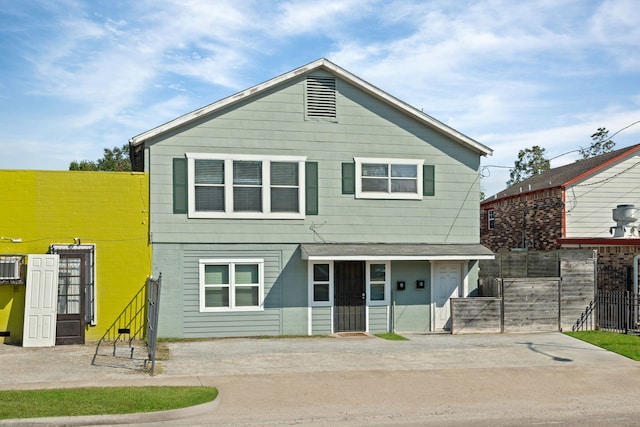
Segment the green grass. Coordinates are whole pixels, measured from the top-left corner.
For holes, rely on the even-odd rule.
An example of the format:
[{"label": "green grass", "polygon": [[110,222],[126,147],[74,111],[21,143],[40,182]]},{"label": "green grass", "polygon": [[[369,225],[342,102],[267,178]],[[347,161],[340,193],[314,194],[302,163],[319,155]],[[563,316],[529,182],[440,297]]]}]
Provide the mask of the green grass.
[{"label": "green grass", "polygon": [[594,330],[596,331],[585,331],[565,332],[565,334],[605,349],[617,353],[633,360],[640,361],[640,337],[634,335],[630,335]]},{"label": "green grass", "polygon": [[382,333],[378,334],[373,334],[377,337],[384,339],[396,341],[403,341],[410,340],[407,338],[402,336],[395,333]]},{"label": "green grass", "polygon": [[23,390],[0,390],[0,419],[23,418],[116,414],[123,414],[158,411],[181,408],[200,404],[212,401],[217,397],[218,389],[211,387],[111,387]]}]

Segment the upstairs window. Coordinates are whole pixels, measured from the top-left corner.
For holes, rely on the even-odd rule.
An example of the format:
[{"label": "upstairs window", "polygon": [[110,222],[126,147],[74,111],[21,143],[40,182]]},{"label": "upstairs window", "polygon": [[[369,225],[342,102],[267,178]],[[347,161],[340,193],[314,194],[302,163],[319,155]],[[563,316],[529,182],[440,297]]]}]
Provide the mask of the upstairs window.
[{"label": "upstairs window", "polygon": [[355,192],[357,198],[388,199],[422,199],[423,191],[423,160],[389,159],[355,158]]},{"label": "upstairs window", "polygon": [[305,182],[305,157],[232,155],[216,154],[187,154],[188,166],[189,217],[198,218],[220,218],[225,217],[248,218],[272,218],[279,219],[304,218]]},{"label": "upstairs window", "polygon": [[489,230],[493,230],[495,226],[495,213],[494,209],[491,209],[487,211],[487,226]]}]

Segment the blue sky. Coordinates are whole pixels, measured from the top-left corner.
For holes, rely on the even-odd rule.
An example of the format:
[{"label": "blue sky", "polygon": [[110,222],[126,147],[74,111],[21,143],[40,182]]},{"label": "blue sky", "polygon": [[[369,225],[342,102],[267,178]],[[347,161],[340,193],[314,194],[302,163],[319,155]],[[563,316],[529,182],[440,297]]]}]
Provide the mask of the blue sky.
[{"label": "blue sky", "polygon": [[[319,58],[324,57],[494,150],[494,155],[483,159],[481,187],[488,196],[503,189],[519,150],[536,145],[545,147],[549,158],[589,145],[597,127],[606,127],[612,133],[640,120],[640,17],[637,0],[425,1],[329,0],[325,1],[165,0],[25,1],[0,0],[0,169],[67,169],[72,160],[97,160],[105,147],[122,146],[133,136],[193,110]],[[614,137],[616,149],[640,143],[640,124],[631,126]],[[552,168],[576,160],[576,152],[552,160]]]}]

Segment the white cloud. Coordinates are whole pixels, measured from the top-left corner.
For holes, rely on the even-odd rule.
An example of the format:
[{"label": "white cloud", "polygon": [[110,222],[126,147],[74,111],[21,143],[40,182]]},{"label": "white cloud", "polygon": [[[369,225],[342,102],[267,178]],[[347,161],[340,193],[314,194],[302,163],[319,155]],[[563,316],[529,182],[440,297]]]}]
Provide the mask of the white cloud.
[{"label": "white cloud", "polygon": [[[7,14],[28,26],[11,25],[4,30],[20,35],[21,54],[27,56],[37,73],[25,76],[27,96],[37,100],[42,111],[51,102],[51,120],[38,116],[36,120],[48,127],[45,133],[30,132],[13,138],[35,148],[38,135],[50,145],[57,139],[74,144],[72,159],[98,157],[105,146],[122,145],[129,137],[199,107],[323,55],[366,80],[496,150],[489,162],[512,164],[519,149],[549,143],[548,152],[573,147],[602,125],[612,130],[640,119],[638,81],[640,38],[640,20],[634,0],[597,1],[569,0],[544,0],[525,2],[494,0],[461,2],[405,0],[396,2],[351,0],[318,2],[298,0],[273,2],[220,0],[143,0],[135,3],[62,1],[11,5]],[[626,78],[627,91],[617,78]],[[68,147],[57,150],[69,157]],[[10,86],[3,80],[3,92]]]}]

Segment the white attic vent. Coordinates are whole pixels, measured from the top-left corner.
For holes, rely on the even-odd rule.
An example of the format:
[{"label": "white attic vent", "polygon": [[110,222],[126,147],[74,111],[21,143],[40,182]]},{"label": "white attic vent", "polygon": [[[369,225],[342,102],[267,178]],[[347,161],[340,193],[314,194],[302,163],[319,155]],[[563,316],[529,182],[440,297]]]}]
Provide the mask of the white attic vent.
[{"label": "white attic vent", "polygon": [[306,110],[308,118],[336,119],[336,95],[335,90],[336,86],[335,77],[308,76],[306,84]]},{"label": "white attic vent", "polygon": [[16,280],[20,279],[21,265],[22,261],[22,257],[18,256],[0,256],[0,280]]}]

